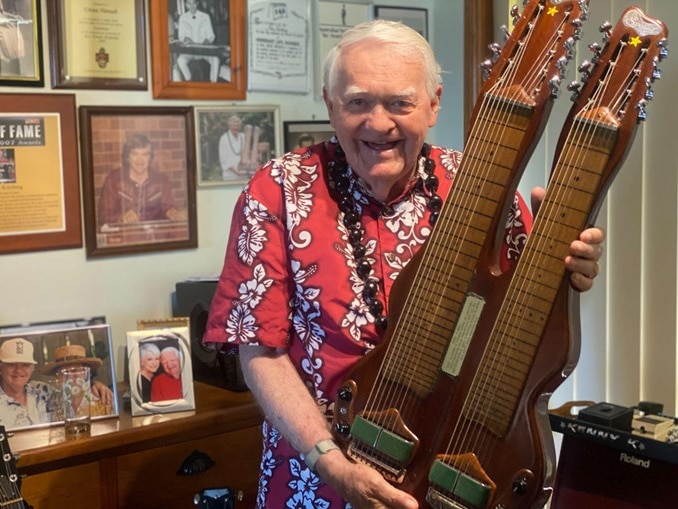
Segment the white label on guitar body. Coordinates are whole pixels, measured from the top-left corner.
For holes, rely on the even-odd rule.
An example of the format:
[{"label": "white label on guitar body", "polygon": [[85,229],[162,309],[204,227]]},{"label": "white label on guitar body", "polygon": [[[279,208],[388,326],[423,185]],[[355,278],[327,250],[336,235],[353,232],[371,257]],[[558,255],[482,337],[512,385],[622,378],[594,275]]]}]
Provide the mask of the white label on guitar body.
[{"label": "white label on guitar body", "polygon": [[451,340],[442,365],[442,371],[451,376],[458,376],[472,338],[475,332],[485,301],[482,297],[474,294],[469,294],[466,298]]}]

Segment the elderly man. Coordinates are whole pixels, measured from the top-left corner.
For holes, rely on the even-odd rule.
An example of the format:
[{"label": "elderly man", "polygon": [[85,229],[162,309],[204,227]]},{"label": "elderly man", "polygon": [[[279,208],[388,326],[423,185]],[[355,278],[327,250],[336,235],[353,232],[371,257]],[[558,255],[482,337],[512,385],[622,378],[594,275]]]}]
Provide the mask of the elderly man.
[{"label": "elderly man", "polygon": [[15,338],[4,341],[0,347],[0,423],[9,429],[47,423],[51,422],[58,400],[58,393],[52,386],[43,382],[30,380],[37,364],[33,356],[34,350],[33,344],[24,338]]},{"label": "elderly man", "polygon": [[183,396],[181,377],[181,356],[179,350],[174,347],[166,347],[161,350],[160,357],[160,362],[163,372],[155,376],[152,381],[151,390],[151,402],[179,399]]}]

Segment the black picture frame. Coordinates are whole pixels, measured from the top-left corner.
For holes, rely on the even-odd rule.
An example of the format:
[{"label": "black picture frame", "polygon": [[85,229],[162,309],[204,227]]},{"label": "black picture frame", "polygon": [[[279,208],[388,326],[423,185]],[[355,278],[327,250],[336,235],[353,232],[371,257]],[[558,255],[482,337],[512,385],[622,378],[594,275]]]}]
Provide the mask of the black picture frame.
[{"label": "black picture frame", "polygon": [[7,62],[0,62],[0,86],[33,87],[44,87],[42,37],[42,21],[40,0],[30,0],[22,3],[14,2],[15,8],[5,7],[6,13],[0,15],[0,30],[5,32],[3,36],[14,42],[9,49],[7,41],[4,44],[7,51],[14,51],[18,57]]},{"label": "black picture frame", "polygon": [[297,120],[293,121],[283,121],[284,141],[284,148],[285,152],[289,152],[298,148],[330,139],[334,134],[334,130],[329,121],[330,120]]}]

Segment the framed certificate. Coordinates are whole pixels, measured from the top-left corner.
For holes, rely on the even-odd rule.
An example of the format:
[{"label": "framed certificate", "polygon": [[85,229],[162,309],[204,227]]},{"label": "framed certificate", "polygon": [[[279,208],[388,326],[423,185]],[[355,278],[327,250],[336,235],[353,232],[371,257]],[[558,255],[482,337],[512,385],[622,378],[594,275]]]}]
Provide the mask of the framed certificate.
[{"label": "framed certificate", "polygon": [[146,66],[146,50],[143,0],[81,0],[77,2],[54,0],[47,0],[48,16],[51,21],[49,28],[51,74],[53,88],[87,89],[133,89],[144,90],[148,89]]},{"label": "framed certificate", "polygon": [[73,248],[82,246],[79,172],[78,163],[75,100],[74,94],[0,94],[0,204],[0,254],[53,249]]}]

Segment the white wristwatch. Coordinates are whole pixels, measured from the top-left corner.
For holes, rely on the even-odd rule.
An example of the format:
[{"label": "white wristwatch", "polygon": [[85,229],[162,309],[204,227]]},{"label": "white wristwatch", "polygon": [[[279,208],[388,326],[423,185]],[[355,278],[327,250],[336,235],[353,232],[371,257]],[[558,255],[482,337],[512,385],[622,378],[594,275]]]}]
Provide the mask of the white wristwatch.
[{"label": "white wristwatch", "polygon": [[317,443],[305,457],[305,462],[309,469],[315,472],[315,465],[319,458],[332,450],[339,449],[339,447],[334,440],[328,439],[326,440],[322,440]]}]

